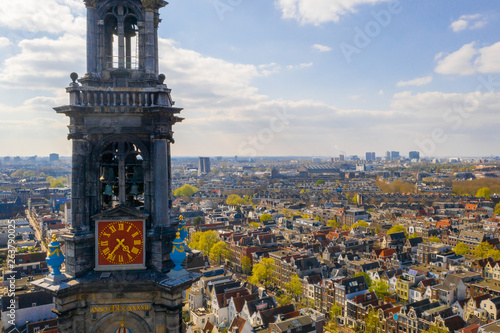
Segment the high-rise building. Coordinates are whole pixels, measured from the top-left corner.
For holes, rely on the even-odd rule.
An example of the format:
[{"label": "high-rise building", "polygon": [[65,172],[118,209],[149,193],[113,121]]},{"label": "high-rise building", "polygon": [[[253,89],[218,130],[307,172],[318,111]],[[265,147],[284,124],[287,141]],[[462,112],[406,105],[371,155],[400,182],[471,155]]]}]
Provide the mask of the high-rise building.
[{"label": "high-rise building", "polygon": [[53,153],[54,154],[50,154],[49,157],[49,161],[52,162],[59,161],[59,154]]},{"label": "high-rise building", "polygon": [[208,157],[199,157],[198,175],[201,176],[201,175],[210,173],[211,169],[210,162],[210,158]]},{"label": "high-rise building", "polygon": [[376,156],[375,152],[366,152],[366,161],[372,161],[376,160]]},{"label": "high-rise building", "polygon": [[400,156],[400,153],[396,151],[392,151],[391,154],[391,160],[399,160]]},{"label": "high-rise building", "polygon": [[341,154],[339,156],[341,162],[344,161],[345,161],[345,155]]},{"label": "high-rise building", "polygon": [[417,151],[410,151],[409,154],[409,159],[412,160],[414,159],[419,160],[420,158],[420,153]]},{"label": "high-rise building", "polygon": [[386,160],[391,160],[392,158],[391,157],[391,153],[392,152],[388,151],[386,153]]},{"label": "high-rise building", "polygon": [[172,127],[183,119],[178,116],[182,109],[174,106],[170,90],[165,83],[165,76],[159,73],[158,39],[159,9],[168,4],[162,0],[84,0],[87,13],[87,73],[79,79],[76,73],[71,74],[72,83],[66,90],[69,95],[69,104],[54,109],[70,118],[69,135],[72,145],[72,192],[71,215],[72,224],[69,234],[63,236],[65,247],[65,275],[56,274],[33,283],[55,296],[55,311],[58,315],[58,333],[121,332],[181,332],[183,298],[182,294],[201,275],[177,269],[174,274],[171,270],[174,265],[172,259],[185,254],[184,248],[173,245],[179,222],[171,216],[172,200],[171,171],[171,145],[174,141]]}]

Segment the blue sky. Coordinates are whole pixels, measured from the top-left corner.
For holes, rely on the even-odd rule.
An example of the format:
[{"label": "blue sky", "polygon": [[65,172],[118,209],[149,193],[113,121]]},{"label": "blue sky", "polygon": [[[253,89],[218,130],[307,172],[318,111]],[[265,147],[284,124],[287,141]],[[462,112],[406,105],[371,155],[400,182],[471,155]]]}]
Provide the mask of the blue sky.
[{"label": "blue sky", "polygon": [[[174,156],[216,155],[272,155],[336,156],[341,153],[362,155],[368,150],[381,155],[388,150],[397,150],[406,156],[410,150],[418,150],[427,156],[482,156],[499,155],[498,125],[500,105],[500,65],[499,4],[491,0],[474,1],[446,0],[437,1],[335,0],[171,0],[170,5],[160,11],[163,21],[160,26],[161,66],[178,106],[184,107],[185,121],[175,127]],[[1,5],[0,10],[0,139],[2,143],[0,155],[47,155],[53,152],[69,155],[72,148],[66,139],[68,118],[54,113],[52,107],[68,103],[64,88],[69,84],[69,72],[85,73],[85,9],[81,0],[28,0]]]}]

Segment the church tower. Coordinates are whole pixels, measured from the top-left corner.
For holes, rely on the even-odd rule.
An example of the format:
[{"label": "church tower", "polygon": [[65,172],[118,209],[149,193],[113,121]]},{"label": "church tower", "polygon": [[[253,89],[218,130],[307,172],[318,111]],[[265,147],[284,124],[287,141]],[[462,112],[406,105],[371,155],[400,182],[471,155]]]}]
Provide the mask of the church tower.
[{"label": "church tower", "polygon": [[70,120],[68,139],[72,141],[72,225],[69,234],[63,237],[66,257],[64,275],[38,281],[37,285],[53,293],[59,318],[59,332],[91,333],[136,332],[140,333],[181,332],[182,293],[200,276],[186,272],[167,275],[174,265],[170,257],[179,222],[170,215],[172,204],[170,145],[174,143],[172,125],[183,120],[178,116],[182,109],[175,107],[164,75],[159,73],[158,36],[159,10],[168,4],[162,0],[84,0],[87,10],[87,73],[80,79],[76,73],[71,74],[72,83],[67,89],[70,101],[68,105],[55,108],[56,112],[68,116]]}]

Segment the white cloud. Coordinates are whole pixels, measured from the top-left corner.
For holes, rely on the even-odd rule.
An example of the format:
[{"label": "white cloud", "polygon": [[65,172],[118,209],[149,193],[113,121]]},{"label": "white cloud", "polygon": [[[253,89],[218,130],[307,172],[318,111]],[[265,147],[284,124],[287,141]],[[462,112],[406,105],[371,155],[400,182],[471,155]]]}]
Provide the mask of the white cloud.
[{"label": "white cloud", "polygon": [[377,93],[381,96],[385,94],[384,90],[381,90]]},{"label": "white cloud", "polygon": [[440,55],[438,64],[435,69],[436,72],[442,74],[449,74],[470,75],[476,72],[471,62],[474,57],[479,53],[475,48],[475,42],[467,44],[457,51],[443,58],[443,54]]},{"label": "white cloud", "polygon": [[356,12],[357,7],[367,4],[371,5],[387,1],[389,0],[277,0],[276,5],[282,12],[282,17],[286,19],[294,19],[298,21],[302,24],[310,24],[319,25],[328,22],[338,22],[343,15]]},{"label": "white cloud", "polygon": [[319,52],[329,52],[333,49],[332,48],[324,45],[319,44],[315,44],[311,47],[315,50]]},{"label": "white cloud", "polygon": [[479,73],[500,73],[500,41],[492,45],[477,49],[474,41],[473,43],[467,44],[457,51],[447,56],[441,53],[437,55],[436,60],[439,62],[435,69],[436,73],[445,74],[471,75]]},{"label": "white cloud", "polygon": [[28,40],[24,40],[19,43],[20,52],[5,60],[4,66],[0,70],[0,86],[7,88],[24,88],[44,90],[51,89],[61,89],[61,79],[65,78],[70,83],[69,74],[74,71],[79,72],[80,76],[84,74],[85,54],[81,51],[85,49],[85,41],[83,37],[67,34],[56,39],[51,39],[47,37]]},{"label": "white cloud", "polygon": [[432,82],[433,78],[432,76],[427,76],[425,77],[417,78],[412,80],[406,81],[401,81],[397,83],[398,88],[399,87],[412,86],[420,86],[428,84],[428,83]]},{"label": "white cloud", "polygon": [[459,32],[468,29],[477,29],[483,27],[488,23],[484,17],[482,15],[478,14],[473,14],[475,15],[464,15],[462,16],[457,20],[451,23],[450,28],[455,32]]},{"label": "white cloud", "polygon": [[348,96],[348,99],[355,101],[360,99],[362,97],[359,95],[350,95],[352,96]]},{"label": "white cloud", "polygon": [[84,15],[84,6],[83,1],[71,0],[46,0],[42,1],[38,0],[24,0],[21,5],[16,1],[3,1],[0,7],[0,26],[15,30],[13,34],[17,35],[19,40],[32,37],[33,33],[42,32],[46,32],[56,34],[68,33],[84,35],[86,27],[86,19]]},{"label": "white cloud", "polygon": [[313,63],[311,62],[309,63],[303,63],[296,65],[288,65],[287,68],[289,70],[301,69],[306,68],[313,66]]},{"label": "white cloud", "polygon": [[0,37],[0,48],[4,48],[10,46],[12,44],[8,38],[4,37]]}]

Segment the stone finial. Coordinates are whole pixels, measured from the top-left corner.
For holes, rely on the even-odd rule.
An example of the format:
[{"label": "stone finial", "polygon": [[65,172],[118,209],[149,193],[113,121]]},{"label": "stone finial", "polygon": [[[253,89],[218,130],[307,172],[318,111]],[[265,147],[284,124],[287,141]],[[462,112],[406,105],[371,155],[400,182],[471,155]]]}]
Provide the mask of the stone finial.
[{"label": "stone finial", "polygon": [[164,84],[165,80],[166,80],[166,76],[164,74],[160,74],[158,77],[159,82],[160,84]]},{"label": "stone finial", "polygon": [[153,11],[157,9],[158,0],[142,0],[142,3],[146,10],[151,11]]},{"label": "stone finial", "polygon": [[70,77],[72,81],[73,82],[69,84],[71,85],[69,86],[76,87],[80,85],[76,82],[79,76],[78,75],[76,72],[72,72],[70,75]]}]

